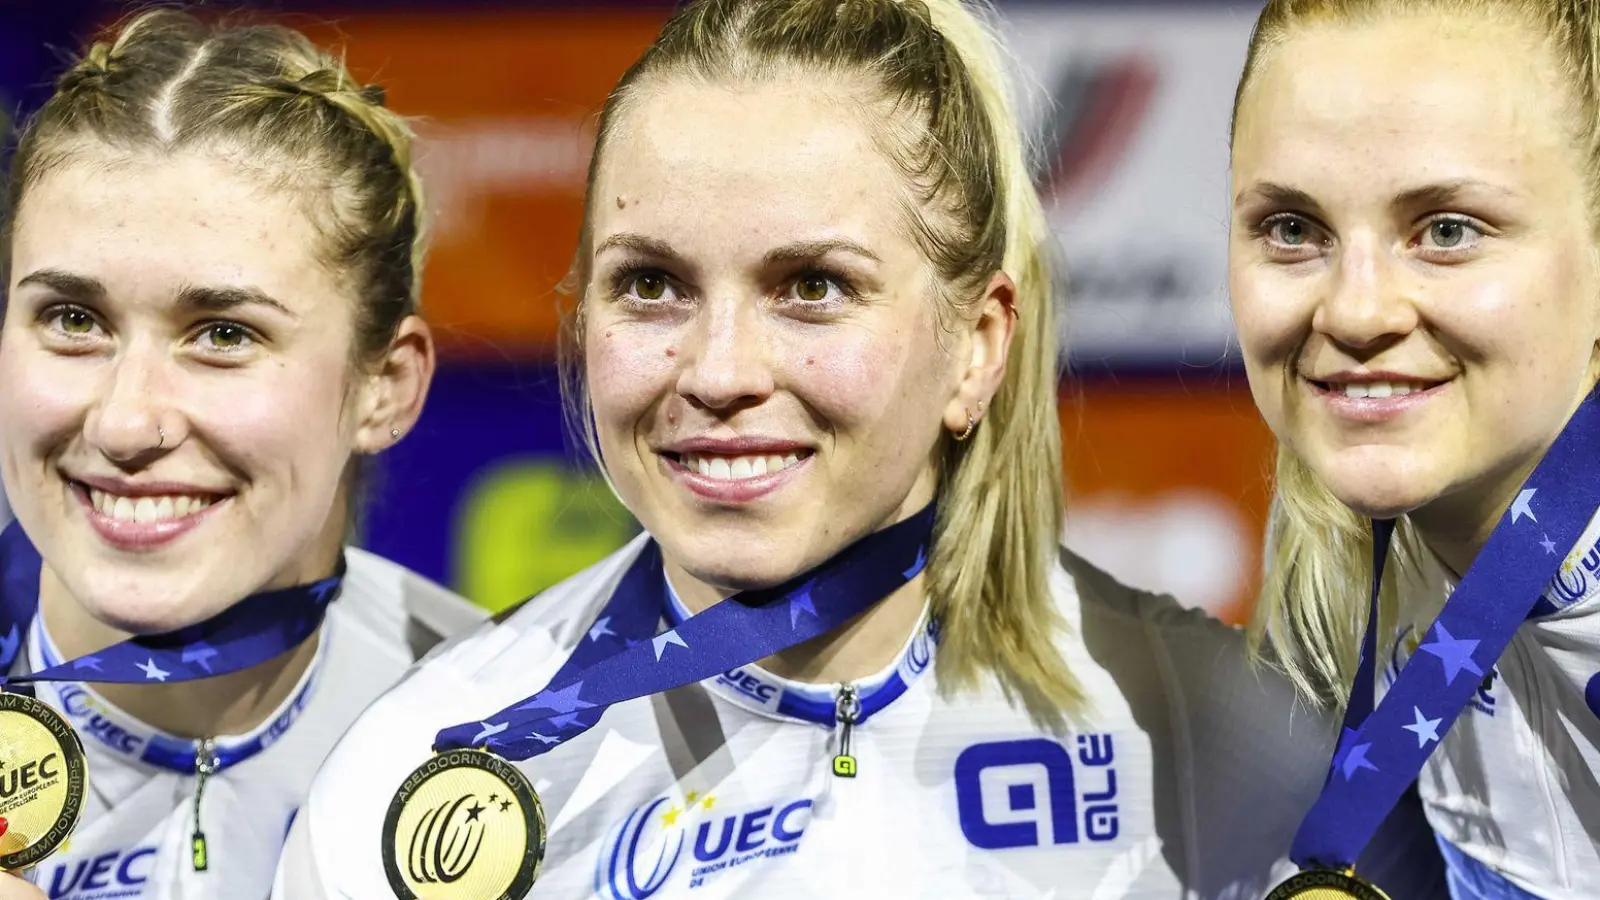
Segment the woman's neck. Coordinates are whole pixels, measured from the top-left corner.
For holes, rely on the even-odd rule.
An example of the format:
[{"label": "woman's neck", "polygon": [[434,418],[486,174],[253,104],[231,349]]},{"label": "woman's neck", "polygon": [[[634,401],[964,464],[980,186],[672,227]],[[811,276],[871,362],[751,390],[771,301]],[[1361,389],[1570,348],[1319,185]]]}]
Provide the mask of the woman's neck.
[{"label": "woman's neck", "polygon": [[[319,636],[315,633],[298,646],[260,665],[218,677],[166,684],[95,684],[96,691],[108,702],[148,726],[181,738],[198,738],[249,733],[267,721],[293,692],[316,655]],[[91,616],[46,564],[41,573],[39,607],[45,628],[64,659],[70,660],[127,640],[131,635],[111,627]]]},{"label": "woman's neck", "polygon": [[[824,684],[855,682],[877,674],[896,660],[913,631],[922,620],[925,607],[924,573],[912,580],[839,628],[757,662],[760,667],[776,676],[802,682]],[[691,613],[697,614],[733,594],[702,583],[669,564],[668,576],[679,598]]]},{"label": "woman's neck", "polygon": [[1440,498],[1424,507],[1412,512],[1409,516],[1424,544],[1460,579],[1485,545],[1535,466],[1531,464],[1508,472],[1494,479],[1486,485]]}]

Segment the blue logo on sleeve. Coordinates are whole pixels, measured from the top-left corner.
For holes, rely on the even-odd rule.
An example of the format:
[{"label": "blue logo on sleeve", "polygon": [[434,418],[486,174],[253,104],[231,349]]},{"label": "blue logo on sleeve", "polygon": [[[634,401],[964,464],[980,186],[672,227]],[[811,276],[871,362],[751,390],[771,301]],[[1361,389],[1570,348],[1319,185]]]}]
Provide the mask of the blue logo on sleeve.
[{"label": "blue logo on sleeve", "polygon": [[954,777],[960,826],[969,843],[981,849],[993,850],[1115,840],[1119,833],[1119,815],[1113,739],[1111,735],[1081,735],[1076,738],[1077,760],[1063,744],[1043,738],[979,744],[966,748],[955,761]]}]

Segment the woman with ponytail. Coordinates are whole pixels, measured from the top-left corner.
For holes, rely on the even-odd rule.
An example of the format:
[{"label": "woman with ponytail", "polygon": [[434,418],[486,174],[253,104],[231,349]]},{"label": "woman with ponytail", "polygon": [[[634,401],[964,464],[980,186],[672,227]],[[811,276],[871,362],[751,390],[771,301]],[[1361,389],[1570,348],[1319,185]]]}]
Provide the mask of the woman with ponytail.
[{"label": "woman with ponytail", "polygon": [[1286,849],[1287,830],[1319,786],[1332,723],[1298,706],[1286,681],[1249,672],[1242,635],[1166,599],[1126,589],[1058,546],[1063,510],[1050,235],[1029,178],[1001,48],[978,8],[956,0],[695,0],[682,7],[611,94],[601,117],[575,265],[569,388],[576,424],[646,535],[604,562],[529,602],[503,622],[443,648],[361,718],[321,772],[280,867],[279,897],[795,897],[1253,897],[1264,891]]},{"label": "woman with ponytail", "polygon": [[[418,419],[434,364],[430,334],[417,314],[422,214],[406,124],[334,59],[294,32],[274,27],[212,27],[171,9],[135,15],[85,53],[22,132],[12,168],[0,255],[5,291],[0,303],[0,474],[16,520],[0,531],[0,869],[18,870],[53,899],[242,900],[267,896],[284,837],[318,765],[359,712],[397,679],[431,640],[480,619],[463,600],[387,561],[348,546],[363,459],[396,443]],[[0,897],[42,896],[39,890],[0,873]]]},{"label": "woman with ponytail", "polygon": [[1269,0],[1258,22],[1237,97],[1233,137],[1232,302],[1252,392],[1280,442],[1269,570],[1252,634],[1314,703],[1349,711],[1327,790],[1299,829],[1293,856],[1304,865],[1341,868],[1366,840],[1370,825],[1413,780],[1447,861],[1453,897],[1576,900],[1600,896],[1600,520],[1596,382],[1600,369],[1600,5],[1591,0]]}]

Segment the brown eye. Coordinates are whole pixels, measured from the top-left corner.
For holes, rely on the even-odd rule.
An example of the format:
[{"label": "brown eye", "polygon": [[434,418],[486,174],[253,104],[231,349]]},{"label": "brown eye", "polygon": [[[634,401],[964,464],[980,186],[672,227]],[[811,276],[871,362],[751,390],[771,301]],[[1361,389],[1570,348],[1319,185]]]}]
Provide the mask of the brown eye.
[{"label": "brown eye", "polygon": [[96,326],[93,317],[85,311],[80,309],[69,309],[61,312],[58,317],[61,329],[65,333],[76,335],[85,335],[91,333]]},{"label": "brown eye", "polygon": [[804,302],[817,303],[827,300],[831,284],[828,279],[819,275],[804,276],[796,283],[796,296]]},{"label": "brown eye", "polygon": [[668,287],[666,278],[658,274],[644,274],[636,278],[634,286],[636,295],[640,298],[646,300],[658,300],[664,298]]},{"label": "brown eye", "polygon": [[219,348],[234,348],[242,345],[248,340],[248,336],[242,327],[225,323],[212,326],[208,331],[212,345]]}]

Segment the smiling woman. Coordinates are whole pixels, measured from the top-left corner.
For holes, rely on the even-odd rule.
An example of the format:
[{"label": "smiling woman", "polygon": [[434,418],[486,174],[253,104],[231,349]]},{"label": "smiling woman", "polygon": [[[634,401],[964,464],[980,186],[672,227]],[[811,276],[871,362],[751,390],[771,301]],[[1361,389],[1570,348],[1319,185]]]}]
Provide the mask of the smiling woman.
[{"label": "smiling woman", "polygon": [[[0,864],[37,866],[31,876],[55,897],[75,897],[110,859],[124,876],[120,896],[227,898],[265,895],[283,834],[315,767],[353,716],[414,659],[412,624],[437,633],[475,619],[465,603],[392,564],[347,547],[355,466],[393,443],[420,413],[433,366],[431,337],[416,311],[422,215],[405,123],[299,34],[273,27],[215,28],[169,10],[132,17],[63,76],[54,95],[24,129],[14,164],[0,263],[7,285],[0,338],[0,472],[17,521],[0,536],[0,667],[81,732],[91,780],[71,847],[38,864],[65,835],[39,803],[8,810]],[[0,740],[0,766],[18,768],[24,748]]]},{"label": "smiling woman", "polygon": [[1257,897],[1280,866],[1289,826],[1320,783],[1332,727],[1296,704],[1286,682],[1249,671],[1242,635],[1170,600],[1123,588],[1058,545],[1063,514],[1050,234],[1028,176],[1002,47],[977,6],[955,0],[696,0],[683,6],[613,91],[602,114],[570,285],[576,299],[567,367],[572,412],[617,492],[648,532],[622,551],[437,654],[362,716],[319,775],[281,863],[277,897],[573,898],[1030,897]]},{"label": "smiling woman", "polygon": [[[1252,392],[1280,442],[1271,562],[1253,631],[1311,697],[1349,707],[1353,736],[1318,813],[1344,807],[1377,816],[1413,776],[1449,862],[1455,897],[1600,897],[1600,707],[1594,674],[1600,670],[1599,570],[1594,387],[1600,378],[1600,255],[1596,241],[1600,170],[1600,6],[1586,0],[1271,0],[1260,18],[1236,105],[1232,169],[1235,196],[1229,259],[1233,307]],[[1337,865],[1366,835],[1330,814],[1308,818],[1296,847],[1324,865]],[[1383,703],[1368,717],[1379,659],[1387,661]],[[1375,540],[1379,570],[1394,557],[1382,591],[1371,591]]]}]

